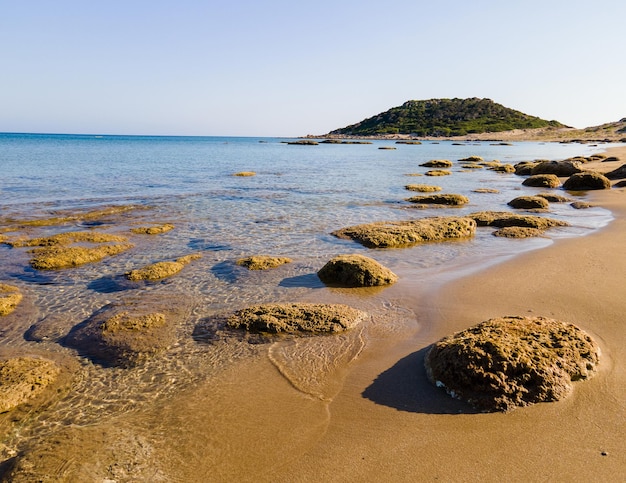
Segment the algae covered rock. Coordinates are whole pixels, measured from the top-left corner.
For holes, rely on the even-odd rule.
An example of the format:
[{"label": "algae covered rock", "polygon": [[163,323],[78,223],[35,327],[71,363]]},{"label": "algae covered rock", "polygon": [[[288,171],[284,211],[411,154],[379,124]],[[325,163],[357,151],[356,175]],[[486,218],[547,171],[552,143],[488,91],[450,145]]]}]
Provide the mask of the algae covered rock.
[{"label": "algae covered rock", "polygon": [[233,176],[242,177],[251,177],[256,176],[256,172],[250,171],[241,171],[243,172],[238,172],[233,174]]},{"label": "algae covered rock", "polygon": [[275,268],[284,264],[290,263],[293,261],[289,258],[285,257],[274,257],[266,255],[259,255],[242,258],[236,261],[237,265],[243,266],[251,270],[263,270]]},{"label": "algae covered rock", "polygon": [[607,177],[599,173],[593,172],[582,172],[571,175],[563,184],[563,189],[572,191],[585,190],[594,190],[611,189],[611,182]]},{"label": "algae covered rock", "polygon": [[353,226],[334,231],[332,235],[341,238],[354,240],[369,248],[385,248],[410,246],[422,242],[429,242],[472,237],[475,233],[476,223],[473,219],[466,217],[432,217],[406,221],[380,222]]},{"label": "algae covered rock", "polygon": [[437,194],[435,195],[425,195],[415,196],[407,199],[406,201],[413,203],[430,204],[440,204],[445,205],[458,206],[463,205],[469,202],[468,198],[462,195],[458,194]]},{"label": "algae covered rock", "polygon": [[552,174],[536,174],[538,175],[533,175],[523,181],[522,183],[524,186],[535,187],[555,188],[559,187],[561,183],[559,179],[556,175]]},{"label": "algae covered rock", "polygon": [[545,231],[537,228],[513,226],[504,227],[494,231],[492,235],[494,236],[506,238],[525,238],[541,236]]},{"label": "algae covered rock", "polygon": [[28,401],[42,393],[48,386],[55,382],[61,371],[60,367],[53,361],[43,358],[25,356],[0,360],[0,413],[8,411]]},{"label": "algae covered rock", "polygon": [[451,161],[443,159],[440,159],[436,160],[431,160],[421,164],[419,165],[425,167],[442,168],[447,168],[452,167],[453,163]]},{"label": "algae covered rock", "polygon": [[161,234],[165,233],[174,229],[174,224],[165,223],[165,224],[149,226],[145,226],[133,228],[129,231],[136,234],[145,234],[150,235]]},{"label": "algae covered rock", "polygon": [[353,328],[366,318],[366,313],[348,306],[339,304],[292,303],[294,304],[269,304],[252,306],[238,311],[228,318],[227,323],[231,328],[240,328],[255,332],[278,333],[297,333],[301,332],[324,333],[337,333]]},{"label": "algae covered rock", "polygon": [[439,176],[447,176],[452,174],[450,171],[446,170],[430,170],[425,173],[426,176],[436,177]]},{"label": "algae covered rock", "polygon": [[200,254],[191,254],[173,261],[164,261],[151,264],[142,268],[129,271],[125,275],[126,278],[131,281],[139,281],[143,280],[148,281],[153,281],[162,279],[176,274],[181,271],[184,267],[192,261],[202,257]]},{"label": "algae covered rock", "polygon": [[520,196],[522,197],[517,197],[512,200],[508,202],[508,205],[514,208],[519,209],[547,209],[549,206],[549,202],[545,198],[537,196]]},{"label": "algae covered rock", "polygon": [[572,388],[572,382],[590,377],[596,369],[599,359],[599,348],[590,336],[574,325],[542,317],[504,317],[485,321],[468,329],[440,340],[431,347],[425,357],[425,366],[428,377],[433,384],[444,388],[453,397],[463,400],[483,411],[504,411],[536,403],[560,400],[567,396]]},{"label": "algae covered rock", "polygon": [[566,177],[582,171],[581,162],[576,160],[565,160],[561,161],[542,161],[533,166],[531,170],[531,175],[542,174],[553,174],[559,177]]},{"label": "algae covered rock", "polygon": [[116,255],[133,247],[133,244],[116,244],[114,245],[103,245],[94,247],[72,246],[57,246],[38,248],[32,250],[33,256],[29,264],[34,268],[40,270],[51,270],[76,267],[84,264],[97,262],[109,256]]},{"label": "algae covered rock", "polygon": [[508,212],[484,211],[470,214],[469,217],[475,220],[478,226],[493,226],[501,228],[511,226],[516,226],[533,228],[537,228],[543,230],[553,227],[558,227],[569,226],[569,223],[564,221],[535,215],[524,215]]},{"label": "algae covered rock", "polygon": [[0,283],[0,316],[4,316],[9,314],[13,312],[21,301],[23,297],[21,293],[18,288],[10,285]]},{"label": "algae covered rock", "polygon": [[322,267],[317,273],[321,281],[328,284],[346,287],[364,287],[388,285],[396,282],[398,278],[392,271],[385,267],[375,260],[365,256],[357,254],[340,255],[333,258]]},{"label": "algae covered rock", "polygon": [[432,185],[420,184],[409,184],[405,186],[405,190],[406,189],[410,191],[425,192],[435,192],[440,191],[443,189],[441,187]]}]

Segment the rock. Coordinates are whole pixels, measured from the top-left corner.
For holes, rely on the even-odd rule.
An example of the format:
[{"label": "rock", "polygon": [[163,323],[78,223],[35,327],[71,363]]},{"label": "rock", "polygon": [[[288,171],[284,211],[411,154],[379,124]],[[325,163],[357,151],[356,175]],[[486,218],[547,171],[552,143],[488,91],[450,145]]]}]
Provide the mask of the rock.
[{"label": "rock", "polygon": [[42,247],[65,246],[74,243],[91,243],[96,244],[114,242],[124,242],[128,239],[122,236],[92,231],[86,232],[67,232],[45,237],[22,240],[16,240],[8,243],[14,247]]},{"label": "rock", "polygon": [[296,303],[292,304],[269,304],[252,306],[238,311],[228,318],[227,324],[233,328],[241,328],[252,332],[285,333],[312,332],[317,333],[332,333],[341,332],[353,328],[366,318],[366,313],[345,305],[337,304],[323,304]]},{"label": "rock", "polygon": [[538,187],[555,188],[559,187],[561,183],[559,179],[556,175],[552,174],[536,174],[538,175],[533,175],[523,181],[524,186],[534,187]]},{"label": "rock", "polygon": [[549,202],[560,203],[569,202],[572,200],[569,198],[561,195],[550,193],[540,193],[535,196],[541,197],[545,199]]},{"label": "rock", "polygon": [[285,144],[292,145],[300,145],[311,146],[318,145],[319,143],[315,141],[309,140],[300,140],[296,141],[288,142]]},{"label": "rock", "polygon": [[263,270],[275,268],[284,264],[291,263],[292,259],[285,257],[273,257],[265,255],[259,255],[257,256],[252,256],[244,258],[237,260],[237,265],[243,266],[251,270]]},{"label": "rock", "polygon": [[624,164],[616,169],[605,174],[606,177],[611,180],[620,179],[626,178],[626,164]]},{"label": "rock", "polygon": [[564,398],[571,392],[572,382],[590,377],[596,369],[599,358],[599,348],[590,336],[573,325],[542,317],[506,317],[488,320],[466,330],[440,340],[431,347],[425,357],[426,372],[432,383],[443,388],[454,397],[465,401],[483,411],[504,411],[541,402],[556,401]]},{"label": "rock", "polygon": [[423,143],[419,141],[405,141],[399,140],[401,141],[396,141],[395,144],[414,145],[420,145]]},{"label": "rock", "polygon": [[31,250],[34,255],[29,264],[37,270],[51,270],[76,267],[84,264],[98,262],[108,256],[116,255],[133,247],[133,244],[116,244],[114,245],[104,245],[95,247],[71,246],[57,246],[38,248]]},{"label": "rock", "polygon": [[243,172],[238,172],[233,174],[233,176],[242,177],[251,177],[256,176],[256,172],[250,171],[241,171]]},{"label": "rock", "polygon": [[571,191],[590,190],[594,190],[611,189],[611,183],[609,179],[600,173],[592,172],[583,172],[574,174],[565,181],[563,185],[563,189]]},{"label": "rock", "polygon": [[39,395],[48,386],[55,382],[61,371],[60,367],[53,361],[43,358],[26,357],[15,357],[0,361],[0,413],[7,412]]},{"label": "rock", "polygon": [[89,357],[96,362],[106,366],[133,367],[164,351],[176,343],[176,326],[185,318],[187,297],[166,297],[154,295],[152,299],[143,294],[142,296],[106,306],[84,322],[74,326],[63,342],[67,346],[77,349],[81,354]]},{"label": "rock", "polygon": [[539,162],[534,162],[524,161],[514,165],[515,170],[515,174],[521,176],[527,176],[532,174],[532,170],[538,163]]},{"label": "rock", "polygon": [[23,297],[19,289],[13,286],[5,284],[0,284],[0,316],[4,316],[8,315],[13,312],[21,301]]},{"label": "rock", "polygon": [[398,149],[396,147],[388,146],[382,146],[377,148],[380,150],[394,150]]},{"label": "rock", "polygon": [[509,238],[522,238],[535,237],[543,235],[544,231],[540,229],[527,227],[509,226],[511,227],[504,227],[497,230],[492,233],[493,236]]},{"label": "rock", "polygon": [[168,261],[158,262],[139,269],[129,271],[124,275],[128,280],[135,281],[139,281],[143,280],[148,281],[153,281],[162,279],[174,275],[179,272],[188,264],[192,261],[201,258],[201,254],[191,254],[173,261]]},{"label": "rock", "polygon": [[407,199],[406,201],[413,203],[432,204],[437,204],[450,205],[457,206],[465,204],[469,202],[468,198],[462,195],[456,194],[439,194],[437,195],[427,195],[415,196]]},{"label": "rock", "polygon": [[523,196],[515,198],[507,203],[510,206],[517,209],[547,209],[549,205],[548,201],[544,198],[536,196]]},{"label": "rock", "polygon": [[478,188],[471,191],[478,193],[492,193],[496,194],[500,192],[498,189],[488,188]]},{"label": "rock", "polygon": [[617,162],[621,160],[618,157],[614,156],[610,156],[603,159],[602,162]]},{"label": "rock", "polygon": [[477,212],[467,215],[471,218],[476,221],[478,226],[493,226],[501,228],[511,226],[516,226],[533,228],[537,228],[543,230],[553,227],[569,226],[569,223],[559,220],[533,215],[524,215],[508,212],[483,211],[485,212]]},{"label": "rock", "polygon": [[434,217],[405,221],[380,222],[353,226],[335,231],[331,234],[339,238],[351,239],[360,243],[369,248],[385,248],[410,246],[418,243],[471,237],[475,234],[476,223],[473,219],[465,217]]},{"label": "rock", "polygon": [[453,166],[452,162],[448,160],[440,159],[442,160],[431,160],[427,162],[421,164],[419,165],[425,167],[442,168],[448,168]]},{"label": "rock", "polygon": [[591,203],[578,201],[570,204],[574,209],[586,209],[591,208],[595,205],[589,204]]},{"label": "rock", "polygon": [[396,282],[399,278],[393,272],[376,261],[368,257],[357,254],[350,255],[340,255],[333,258],[322,267],[317,273],[320,279],[326,284],[348,287],[364,287],[390,285]]},{"label": "rock", "polygon": [[406,189],[410,191],[425,192],[432,192],[441,191],[442,189],[441,187],[437,186],[421,184],[410,184],[405,186],[405,190]]},{"label": "rock", "polygon": [[468,157],[460,159],[459,160],[459,161],[464,162],[479,162],[483,161],[483,158],[480,156],[473,155]]},{"label": "rock", "polygon": [[129,230],[133,233],[138,234],[145,234],[152,235],[165,233],[174,229],[174,225],[167,223],[166,224],[150,226],[146,227],[139,227]]},{"label": "rock", "polygon": [[514,173],[515,169],[513,165],[509,164],[504,164],[500,165],[496,165],[488,168],[488,169],[496,172],[505,173]]},{"label": "rock", "polygon": [[428,171],[424,174],[427,176],[446,176],[451,174],[451,172],[446,170],[430,170],[432,171]]},{"label": "rock", "polygon": [[531,175],[542,174],[553,174],[559,177],[566,177],[583,171],[580,161],[564,160],[562,161],[544,161],[540,162],[531,169]]}]

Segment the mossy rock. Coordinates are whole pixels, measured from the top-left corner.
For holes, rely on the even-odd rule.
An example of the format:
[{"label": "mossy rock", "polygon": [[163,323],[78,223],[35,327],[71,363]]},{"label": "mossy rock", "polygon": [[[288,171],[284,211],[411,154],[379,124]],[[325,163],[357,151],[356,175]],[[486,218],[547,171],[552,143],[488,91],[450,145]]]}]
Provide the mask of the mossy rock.
[{"label": "mossy rock", "polygon": [[440,191],[443,189],[441,187],[437,186],[422,184],[410,184],[405,186],[405,190],[406,189],[410,191],[425,192],[435,192]]},{"label": "mossy rock", "polygon": [[580,161],[565,160],[561,161],[541,161],[531,168],[531,175],[542,174],[553,174],[559,177],[563,177],[570,176],[576,173],[583,171]]},{"label": "mossy rock", "polygon": [[432,171],[428,171],[424,174],[427,176],[431,176],[435,177],[442,176],[447,176],[452,174],[450,171],[446,170],[430,170]]},{"label": "mossy rock", "polygon": [[237,265],[245,267],[251,270],[263,270],[272,269],[288,263],[292,263],[292,259],[285,257],[274,257],[267,255],[258,255],[242,258],[236,261]]},{"label": "mossy rock", "polygon": [[67,232],[45,237],[13,241],[8,244],[14,247],[42,247],[63,246],[75,243],[91,243],[95,244],[123,242],[127,241],[127,237],[92,231],[85,232]]},{"label": "mossy rock", "polygon": [[166,224],[142,227],[133,228],[129,231],[136,234],[144,234],[151,235],[162,234],[172,230],[175,228],[173,224],[166,223]]},{"label": "mossy rock", "polygon": [[535,196],[541,197],[552,203],[563,203],[572,201],[571,198],[557,194],[551,193],[540,193]]},{"label": "mossy rock", "polygon": [[407,199],[406,201],[413,203],[428,204],[438,204],[443,205],[458,206],[466,204],[470,201],[468,198],[462,195],[458,194],[438,194],[436,195],[427,195],[415,196]]},{"label": "mossy rock", "polygon": [[107,245],[92,247],[53,246],[33,249],[31,252],[34,256],[29,263],[34,268],[40,270],[52,270],[77,267],[84,264],[98,262],[107,257],[121,253],[133,247],[133,244],[118,244],[114,245]]},{"label": "mossy rock", "polygon": [[506,238],[525,238],[542,236],[545,231],[537,228],[522,227],[514,226],[500,228],[492,233],[494,236]]},{"label": "mossy rock", "polygon": [[466,217],[432,217],[406,221],[379,222],[348,227],[332,232],[333,235],[339,238],[354,240],[369,248],[385,248],[404,247],[425,242],[438,242],[453,239],[467,238],[475,235],[476,223],[473,219]]},{"label": "mossy rock", "polygon": [[535,166],[540,163],[536,162],[524,161],[514,165],[515,170],[515,174],[521,176],[528,176],[532,175],[532,171]]},{"label": "mossy rock", "polygon": [[131,281],[154,281],[169,277],[174,275],[181,271],[184,267],[192,261],[201,258],[201,254],[191,254],[173,261],[164,261],[151,264],[142,268],[129,271],[125,275],[126,278]]},{"label": "mossy rock", "polygon": [[460,159],[459,160],[459,161],[464,162],[482,162],[483,160],[483,158],[481,156],[473,155]]},{"label": "mossy rock", "polygon": [[574,325],[542,317],[504,317],[485,321],[468,329],[440,340],[431,347],[425,357],[425,366],[428,377],[433,384],[446,390],[451,396],[465,401],[482,411],[505,411],[541,402],[561,400],[571,392],[573,382],[590,377],[596,369],[599,359],[599,348],[590,336]]},{"label": "mossy rock", "polygon": [[0,360],[0,414],[9,411],[41,394],[47,387],[55,382],[62,369],[54,361],[43,358],[25,356]]},{"label": "mossy rock", "polygon": [[513,165],[509,164],[497,164],[499,165],[492,166],[488,168],[490,170],[501,173],[514,173],[515,169]]},{"label": "mossy rock", "polygon": [[256,172],[250,171],[241,171],[243,172],[238,172],[233,174],[233,176],[242,177],[251,177],[256,176]]},{"label": "mossy rock", "polygon": [[561,183],[559,179],[556,175],[552,174],[540,174],[536,175],[532,175],[521,183],[525,186],[534,187],[555,188],[559,187]]},{"label": "mossy rock", "polygon": [[350,255],[340,255],[333,258],[322,267],[317,273],[319,277],[325,284],[346,287],[364,287],[389,285],[395,283],[399,278],[390,270],[371,258],[358,254],[352,254]]},{"label": "mossy rock", "polygon": [[522,197],[517,197],[512,200],[508,202],[508,205],[514,208],[519,209],[539,209],[544,210],[549,207],[549,202],[545,198],[537,196],[520,196]]},{"label": "mossy rock", "polygon": [[361,311],[342,304],[328,304],[294,303],[292,304],[276,304],[256,305],[238,311],[228,318],[227,323],[231,328],[239,328],[254,332],[277,333],[298,333],[302,332],[321,333],[333,333],[342,332],[353,328],[366,318],[367,314]]},{"label": "mossy rock", "polygon": [[426,162],[419,165],[425,167],[440,168],[449,168],[453,166],[453,163],[449,160],[441,159],[437,159],[439,160],[431,160],[427,162]]},{"label": "mossy rock", "polygon": [[494,226],[499,228],[513,226],[536,228],[543,230],[553,227],[560,227],[569,226],[569,223],[564,221],[535,215],[524,215],[508,212],[484,211],[482,212],[477,212],[467,215],[471,218],[476,221],[478,226]]},{"label": "mossy rock", "polygon": [[571,175],[563,184],[563,189],[571,191],[602,190],[611,188],[611,183],[609,179],[600,173],[592,172],[582,172]]},{"label": "mossy rock", "polygon": [[21,301],[23,297],[19,289],[16,287],[9,285],[0,283],[0,316],[4,316],[8,315],[13,312]]}]

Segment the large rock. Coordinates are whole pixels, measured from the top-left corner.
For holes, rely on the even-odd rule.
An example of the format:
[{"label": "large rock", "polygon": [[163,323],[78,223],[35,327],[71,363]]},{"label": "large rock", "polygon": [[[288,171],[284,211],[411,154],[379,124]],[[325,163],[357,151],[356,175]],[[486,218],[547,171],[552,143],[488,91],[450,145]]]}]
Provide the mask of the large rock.
[{"label": "large rock", "polygon": [[569,177],[563,184],[563,189],[571,191],[590,190],[594,190],[611,189],[611,183],[609,179],[603,175],[595,172],[583,172],[581,173],[577,173]]},{"label": "large rock", "polygon": [[252,306],[238,311],[228,318],[227,323],[231,328],[240,328],[255,332],[278,333],[296,333],[300,332],[329,333],[343,332],[356,326],[366,317],[366,313],[345,305],[337,304],[326,304],[295,303],[291,304],[269,304]]},{"label": "large rock", "polygon": [[0,284],[0,316],[4,316],[9,314],[13,312],[22,299],[22,295],[18,288],[10,285],[4,284]]},{"label": "large rock", "polygon": [[351,239],[360,243],[369,248],[385,248],[410,246],[418,243],[471,237],[475,234],[476,223],[473,219],[465,217],[432,217],[406,221],[379,222],[348,227],[332,232],[337,238]]},{"label": "large rock", "polygon": [[570,160],[565,160],[561,161],[542,161],[532,167],[531,172],[532,175],[543,174],[553,174],[559,177],[563,177],[570,176],[576,173],[582,172],[581,162]]},{"label": "large rock", "polygon": [[412,203],[425,204],[438,204],[456,206],[463,205],[469,202],[468,198],[462,195],[458,194],[436,194],[432,195],[421,195],[412,197],[405,200]]},{"label": "large rock", "polygon": [[322,267],[317,273],[320,279],[326,284],[347,287],[360,287],[379,286],[392,284],[396,282],[398,278],[393,272],[376,261],[368,257],[358,254],[352,254],[350,255],[340,255],[333,258]]},{"label": "large rock", "polygon": [[48,386],[55,382],[61,371],[60,367],[53,361],[43,358],[25,356],[0,360],[0,413],[6,412],[28,401],[42,393]]},{"label": "large rock", "polygon": [[466,330],[440,340],[431,347],[425,357],[426,372],[430,380],[439,387],[443,387],[453,397],[463,400],[484,411],[503,411],[540,402],[560,400],[571,392],[572,382],[590,377],[596,369],[599,358],[599,348],[590,336],[573,325],[542,317],[504,317],[483,322]]},{"label": "large rock", "polygon": [[537,196],[519,196],[508,202],[508,205],[514,208],[519,209],[547,209],[549,206],[549,202],[545,198]]},{"label": "large rock", "polygon": [[605,174],[606,177],[611,180],[620,179],[626,178],[626,164],[624,164],[616,169]]},{"label": "large rock", "polygon": [[485,212],[477,212],[467,215],[475,220],[478,226],[494,226],[500,228],[514,226],[533,228],[544,230],[553,227],[558,227],[569,226],[568,222],[534,215],[525,215],[508,212],[483,211]]},{"label": "large rock", "polygon": [[559,187],[561,183],[559,179],[556,175],[552,174],[536,174],[538,175],[533,175],[523,181],[523,186],[536,187],[555,188]]}]

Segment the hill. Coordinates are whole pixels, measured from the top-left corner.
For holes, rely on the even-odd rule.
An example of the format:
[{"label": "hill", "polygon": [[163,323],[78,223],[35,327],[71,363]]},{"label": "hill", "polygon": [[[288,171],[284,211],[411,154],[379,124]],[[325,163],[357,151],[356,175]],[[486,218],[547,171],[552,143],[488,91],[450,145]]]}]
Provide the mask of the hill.
[{"label": "hill", "polygon": [[519,129],[556,128],[568,127],[556,121],[549,121],[505,107],[489,99],[474,98],[464,99],[448,99],[410,100],[401,105],[352,125],[329,132],[329,136],[373,136],[403,134],[422,137],[433,136],[439,137],[462,136],[484,133],[494,133]]}]

